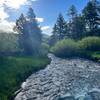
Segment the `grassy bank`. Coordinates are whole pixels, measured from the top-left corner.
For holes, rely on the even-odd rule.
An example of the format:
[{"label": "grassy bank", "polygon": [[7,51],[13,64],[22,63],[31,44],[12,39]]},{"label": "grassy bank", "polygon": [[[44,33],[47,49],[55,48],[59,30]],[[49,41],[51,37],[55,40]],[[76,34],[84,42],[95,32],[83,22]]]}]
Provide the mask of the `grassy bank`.
[{"label": "grassy bank", "polygon": [[51,52],[55,54],[56,56],[64,58],[75,57],[80,57],[94,60],[100,62],[100,37],[93,36],[91,37],[86,37],[80,40],[76,41],[72,39],[64,39],[60,41],[59,41],[52,47],[51,48]]},{"label": "grassy bank", "polygon": [[9,100],[12,98],[8,98],[17,90],[18,90],[18,89],[23,81],[32,73],[44,68],[50,61],[47,57],[43,57],[39,58],[40,57],[35,58],[31,57],[13,57],[9,56],[11,57],[0,57],[0,100]]}]

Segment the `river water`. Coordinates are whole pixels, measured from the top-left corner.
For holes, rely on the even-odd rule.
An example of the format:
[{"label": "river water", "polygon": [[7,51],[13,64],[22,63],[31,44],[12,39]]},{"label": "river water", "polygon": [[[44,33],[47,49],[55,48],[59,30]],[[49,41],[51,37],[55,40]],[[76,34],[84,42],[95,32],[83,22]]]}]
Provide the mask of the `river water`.
[{"label": "river water", "polygon": [[21,87],[22,87],[20,92],[19,92],[15,98],[15,100],[100,100],[100,64],[98,63],[93,62],[88,60],[76,58],[72,59],[63,59],[53,56],[55,55],[49,54],[49,58],[51,58],[51,62],[45,69],[40,71],[33,74],[27,79],[26,78],[26,82],[23,82]]}]

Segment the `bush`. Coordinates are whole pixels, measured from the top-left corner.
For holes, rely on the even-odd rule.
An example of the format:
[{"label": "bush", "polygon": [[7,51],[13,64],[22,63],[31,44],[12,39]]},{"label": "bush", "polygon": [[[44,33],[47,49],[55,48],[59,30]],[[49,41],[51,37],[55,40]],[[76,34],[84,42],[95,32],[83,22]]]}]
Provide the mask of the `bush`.
[{"label": "bush", "polygon": [[92,59],[97,61],[100,62],[100,51],[96,51],[98,52],[93,52],[91,53],[91,57]]},{"label": "bush", "polygon": [[51,52],[53,52],[56,56],[65,57],[72,57],[77,55],[78,53],[79,48],[78,47],[77,43],[73,40],[69,39],[65,39],[63,40],[62,40],[56,43],[55,46],[51,48]]},{"label": "bush", "polygon": [[18,37],[16,34],[12,33],[0,33],[0,52],[6,52],[4,53],[11,52],[18,52],[19,50]]},{"label": "bush", "polygon": [[72,57],[76,56],[79,57],[90,58],[91,57],[91,53],[96,51],[100,51],[100,37],[87,37],[85,38],[84,38],[81,40],[77,42],[76,42],[73,40],[69,39],[65,39],[60,41],[56,43],[54,47],[51,48],[51,52],[55,54],[56,56],[63,57]]},{"label": "bush", "polygon": [[42,48],[46,51],[48,52],[50,47],[47,43],[42,43]]},{"label": "bush", "polygon": [[40,49],[40,56],[46,56],[48,54],[50,46],[49,48],[49,45],[46,43],[42,43]]},{"label": "bush", "polygon": [[100,37],[87,37],[85,38],[84,38],[80,41],[78,42],[79,44],[80,49],[86,51],[100,51]]}]

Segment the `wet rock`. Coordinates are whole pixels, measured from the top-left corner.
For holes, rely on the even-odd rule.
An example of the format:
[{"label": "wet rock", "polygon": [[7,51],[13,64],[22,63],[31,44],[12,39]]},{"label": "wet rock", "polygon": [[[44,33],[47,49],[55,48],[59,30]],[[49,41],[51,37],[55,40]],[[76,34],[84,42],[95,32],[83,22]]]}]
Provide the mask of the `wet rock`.
[{"label": "wet rock", "polygon": [[81,96],[75,99],[78,100],[93,100],[91,96],[87,95],[85,96]]},{"label": "wet rock", "polygon": [[61,96],[58,100],[75,100],[74,96],[70,95],[72,94],[67,93],[67,94]]},{"label": "wet rock", "polygon": [[100,90],[98,89],[94,89],[90,91],[89,90],[88,95],[90,95],[92,99],[93,100],[100,100]]},{"label": "wet rock", "polygon": [[[53,56],[55,55],[49,54],[49,58],[50,57],[52,61],[51,62],[45,69],[35,73],[30,76],[22,85],[22,87],[18,93],[18,94],[15,98],[15,100],[100,100],[100,93],[99,89],[100,85],[100,64],[98,64],[88,60],[82,59],[76,58],[78,59],[63,59]],[[82,94],[82,93],[87,95],[81,96],[80,96],[76,98],[77,95]],[[97,88],[98,89],[93,89],[93,88]],[[89,91],[90,90],[92,91]],[[88,91],[90,92],[87,92]]]},{"label": "wet rock", "polygon": [[84,96],[80,96],[75,99],[77,100],[84,100]]}]

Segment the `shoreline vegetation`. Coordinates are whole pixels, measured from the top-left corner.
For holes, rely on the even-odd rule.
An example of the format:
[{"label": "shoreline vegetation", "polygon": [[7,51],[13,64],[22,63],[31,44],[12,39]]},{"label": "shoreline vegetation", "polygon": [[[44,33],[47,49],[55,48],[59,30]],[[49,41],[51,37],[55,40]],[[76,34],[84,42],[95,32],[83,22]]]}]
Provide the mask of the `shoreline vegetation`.
[{"label": "shoreline vegetation", "polygon": [[67,18],[66,20],[62,13],[59,14],[55,23],[53,27],[53,29],[52,33],[53,33],[49,39],[50,51],[52,53],[59,57],[64,58],[71,58],[76,57],[85,58],[100,62],[100,22],[100,2],[97,0],[90,0],[82,10],[81,12],[77,11],[75,5],[70,6],[70,7],[66,13]]},{"label": "shoreline vegetation", "polygon": [[40,69],[44,69],[46,66],[46,65],[50,63],[50,59],[47,57],[36,57],[38,58],[23,56],[25,57],[17,57],[10,56],[6,57],[0,57],[0,100],[13,100],[13,96],[15,95],[12,95],[13,93],[19,89],[22,82],[33,73],[39,71]]},{"label": "shoreline vegetation", "polygon": [[63,58],[69,58],[76,57],[85,58],[99,62],[100,62],[100,38],[98,37],[88,37],[84,38],[82,40],[76,41],[72,39],[64,39],[58,42],[52,47],[50,51],[57,56]]},{"label": "shoreline vegetation", "polygon": [[33,73],[34,73],[46,67],[46,65],[50,63],[50,59],[47,56],[48,50],[47,50],[48,48],[43,41],[43,35],[40,27],[36,19],[36,16],[33,9],[31,8],[29,8],[29,9],[26,15],[25,15],[22,13],[16,21],[16,25],[14,27],[14,31],[19,34],[11,33],[6,33],[0,32],[0,100],[13,100],[13,93],[19,89],[22,82],[29,76]]}]

